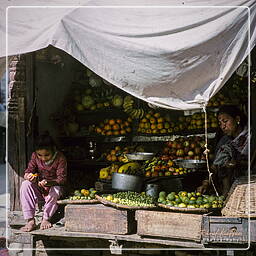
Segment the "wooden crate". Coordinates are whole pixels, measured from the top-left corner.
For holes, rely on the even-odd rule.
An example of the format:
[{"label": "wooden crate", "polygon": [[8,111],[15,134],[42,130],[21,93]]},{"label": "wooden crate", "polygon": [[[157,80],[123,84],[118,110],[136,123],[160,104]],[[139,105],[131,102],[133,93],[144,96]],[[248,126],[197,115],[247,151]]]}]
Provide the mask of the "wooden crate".
[{"label": "wooden crate", "polygon": [[121,234],[128,234],[136,231],[136,223],[134,213],[133,211],[121,210],[99,204],[93,205],[67,205],[65,208],[65,229],[68,231],[78,232],[95,233]]},{"label": "wooden crate", "polygon": [[[241,244],[248,243],[248,219],[242,218],[231,217],[213,216],[204,216],[203,221],[202,235],[202,239],[204,244],[209,243],[226,243]],[[253,225],[251,224],[252,235],[256,230],[253,230]],[[253,235],[251,237],[251,241],[253,241]]]},{"label": "wooden crate", "polygon": [[135,218],[137,221],[137,234],[141,236],[151,236],[156,237],[175,238],[187,240],[201,241],[201,237],[202,219],[203,219],[202,215],[194,214],[180,213],[157,211],[153,211],[138,210],[136,213]]}]

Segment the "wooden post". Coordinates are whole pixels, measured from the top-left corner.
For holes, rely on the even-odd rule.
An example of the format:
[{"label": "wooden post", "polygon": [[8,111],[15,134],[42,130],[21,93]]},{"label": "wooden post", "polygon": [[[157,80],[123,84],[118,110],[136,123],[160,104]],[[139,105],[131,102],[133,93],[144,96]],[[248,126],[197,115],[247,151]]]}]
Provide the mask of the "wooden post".
[{"label": "wooden post", "polygon": [[[27,101],[28,95],[26,91],[27,90],[26,77],[26,60],[30,57],[27,55],[19,55],[15,56],[9,64],[9,89],[8,112],[8,170],[10,197],[10,210],[20,210],[20,206],[19,193],[20,185],[23,179],[22,177],[25,168],[26,168],[28,156],[27,155],[27,138],[26,133],[27,127],[27,115],[28,111],[27,106]],[[29,70],[32,72],[32,69]]]}]

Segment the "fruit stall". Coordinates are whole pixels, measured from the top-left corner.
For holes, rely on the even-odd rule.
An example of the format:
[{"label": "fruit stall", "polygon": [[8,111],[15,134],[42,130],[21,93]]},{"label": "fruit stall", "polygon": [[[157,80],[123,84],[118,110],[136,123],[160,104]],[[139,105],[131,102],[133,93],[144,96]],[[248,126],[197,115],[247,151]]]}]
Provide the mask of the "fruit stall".
[{"label": "fruit stall", "polygon": [[[204,178],[208,176],[205,151],[205,124],[207,125],[208,155],[210,164],[213,158],[214,150],[219,134],[216,116],[219,106],[226,104],[239,104],[242,108],[247,109],[247,93],[246,79],[234,74],[220,92],[210,100],[207,110],[207,122],[201,109],[190,111],[177,111],[157,108],[119,90],[82,65],[76,63],[69,86],[55,111],[47,113],[48,120],[40,123],[41,131],[47,126],[51,128],[59,147],[67,158],[69,183],[64,197],[58,201],[59,211],[56,217],[56,225],[50,230],[37,230],[25,235],[14,229],[24,223],[19,212],[15,211],[10,215],[12,230],[12,241],[23,242],[29,246],[55,247],[54,241],[61,241],[61,247],[72,247],[69,239],[79,239],[87,242],[81,246],[90,248],[99,247],[112,248],[113,253],[124,248],[195,248],[199,249],[210,248],[245,248],[248,244],[248,212],[234,215],[234,209],[226,204],[227,198],[213,193],[208,195],[197,193],[196,189]],[[51,47],[43,52],[39,51],[35,53],[37,69],[50,72],[42,60],[42,55],[47,51],[65,55],[59,51]],[[255,223],[253,219],[250,229],[255,231]],[[250,241],[256,240],[253,234]],[[101,242],[89,242],[94,239]],[[243,199],[247,192],[243,191]],[[45,120],[42,112],[41,119]],[[247,207],[244,201],[243,208]],[[53,242],[49,238],[54,237]]]},{"label": "fruit stall", "polygon": [[[99,15],[96,8],[81,16],[82,8],[61,15],[66,11],[47,16],[61,19],[52,23],[65,25],[55,31],[56,38],[48,38],[51,45],[40,46],[21,52],[10,34],[10,50],[14,56],[10,58],[9,64],[8,145],[8,170],[10,187],[9,242],[12,247],[21,243],[23,249],[37,248],[30,255],[51,255],[47,248],[97,248],[110,250],[114,254],[125,254],[129,248],[137,251],[130,256],[144,254],[139,252],[142,248],[163,250],[188,248],[199,249],[246,249],[250,243],[256,242],[256,226],[255,175],[236,180],[228,195],[223,196],[214,191],[204,194],[197,192],[197,188],[210,174],[209,166],[213,161],[216,146],[221,136],[217,118],[218,109],[224,105],[236,105],[250,116],[255,124],[255,111],[248,104],[248,95],[255,97],[256,68],[255,47],[252,51],[252,66],[246,62],[247,51],[229,45],[229,34],[222,31],[226,24],[220,27],[223,37],[221,41],[213,30],[210,40],[204,38],[205,34],[196,25],[197,33],[191,33],[191,37],[197,34],[204,44],[188,40],[188,45],[178,52],[179,43],[171,50],[167,46],[177,41],[166,37],[166,45],[162,44],[162,32],[157,34],[161,51],[151,52],[156,46],[154,37],[146,40],[145,54],[141,48],[141,36],[131,36],[128,28],[127,40],[115,40],[116,31],[102,33],[105,28],[100,26],[97,33],[92,32],[102,22],[110,27],[115,23],[108,24],[109,18],[105,15],[109,10],[112,18],[124,23],[123,16],[109,8]],[[24,223],[21,214],[19,191],[24,171],[32,153],[35,138],[46,129],[56,140],[58,148],[66,156],[68,164],[68,182],[65,187],[65,194],[58,201],[59,208],[53,219],[53,227],[46,230],[34,230],[28,234],[18,230]],[[72,46],[63,45],[62,39],[58,41],[60,35],[76,22],[65,23],[64,18],[74,20],[81,25],[70,30],[69,36],[74,32],[76,39],[67,37]],[[251,166],[255,166],[255,140],[251,142]],[[170,14],[165,9],[161,15],[151,16],[145,11],[144,16],[150,19],[165,15],[169,20]],[[95,11],[101,21],[88,20]],[[39,208],[35,220],[40,221],[42,214]],[[245,44],[245,32],[240,36],[241,44]],[[159,19],[160,25],[165,26],[165,19]],[[236,35],[237,31],[232,27],[232,36]],[[196,52],[205,52],[199,58]],[[255,125],[251,134],[255,138]],[[90,39],[84,42],[84,34]],[[166,255],[173,255],[171,251],[166,251]],[[228,58],[234,54],[233,62]],[[85,29],[77,33],[79,27]],[[19,42],[26,39],[20,36]],[[204,56],[207,63],[201,62]],[[206,54],[205,48],[212,52]]]}]

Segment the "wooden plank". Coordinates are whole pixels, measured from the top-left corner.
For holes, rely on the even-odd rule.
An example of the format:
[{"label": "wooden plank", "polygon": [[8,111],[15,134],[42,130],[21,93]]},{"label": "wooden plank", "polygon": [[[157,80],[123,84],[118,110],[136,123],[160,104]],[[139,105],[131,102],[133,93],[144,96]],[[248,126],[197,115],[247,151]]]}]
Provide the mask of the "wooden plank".
[{"label": "wooden plank", "polygon": [[32,235],[30,233],[26,232],[20,233],[16,233],[12,232],[10,237],[8,238],[8,242],[10,243],[14,243],[31,244],[32,242]]},{"label": "wooden plank", "polygon": [[[169,239],[154,238],[142,237],[136,234],[124,235],[96,233],[74,232],[70,232],[66,231],[64,227],[59,227],[61,228],[53,228],[46,230],[37,230],[30,232],[35,236],[57,237],[70,238],[94,238],[111,240],[126,241],[140,243],[158,244],[162,245],[166,245],[175,247],[198,248],[204,248],[203,244],[195,242],[189,241],[185,241],[174,239],[173,240]],[[16,231],[19,232],[21,231]]]},{"label": "wooden plank", "polygon": [[78,232],[91,232],[117,234],[127,234],[132,232],[135,226],[135,221],[133,212],[131,211],[117,209],[110,207],[105,206],[101,204],[94,205],[67,205],[65,208],[65,227],[67,231]]},{"label": "wooden plank", "polygon": [[202,215],[167,212],[137,210],[135,217],[137,221],[137,234],[143,236],[151,236],[171,238],[176,238],[197,241],[201,241],[201,233],[202,219]]}]

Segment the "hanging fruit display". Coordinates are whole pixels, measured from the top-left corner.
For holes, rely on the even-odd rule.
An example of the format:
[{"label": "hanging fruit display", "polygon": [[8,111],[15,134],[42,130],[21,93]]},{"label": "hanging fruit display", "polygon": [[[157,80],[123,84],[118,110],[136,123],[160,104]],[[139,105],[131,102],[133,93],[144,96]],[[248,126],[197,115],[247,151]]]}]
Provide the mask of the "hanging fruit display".
[{"label": "hanging fruit display", "polygon": [[133,119],[140,119],[144,117],[145,112],[143,108],[137,108],[135,103],[136,101],[137,100],[133,97],[129,95],[125,97],[123,101],[123,106],[122,104],[125,113],[126,113]]}]

